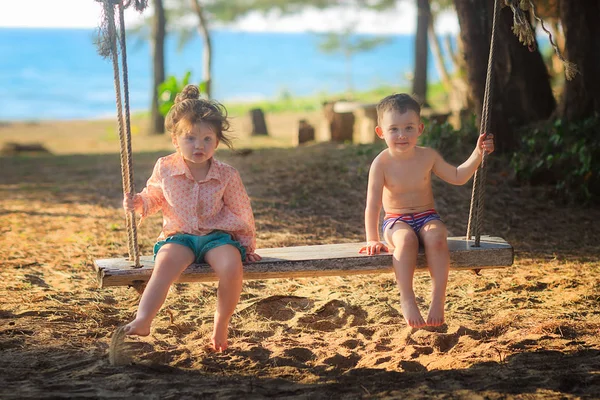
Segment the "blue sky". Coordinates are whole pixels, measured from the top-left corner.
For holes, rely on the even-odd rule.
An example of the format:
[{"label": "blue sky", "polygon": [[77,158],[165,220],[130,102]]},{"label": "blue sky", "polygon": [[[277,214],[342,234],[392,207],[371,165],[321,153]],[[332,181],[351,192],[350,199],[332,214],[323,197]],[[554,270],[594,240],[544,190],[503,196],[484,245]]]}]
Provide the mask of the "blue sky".
[{"label": "blue sky", "polygon": [[[378,13],[370,11],[356,11],[349,9],[341,9],[324,11],[309,10],[299,15],[280,18],[275,16],[267,17],[257,14],[250,15],[230,27],[236,29],[247,31],[257,31],[298,32],[307,31],[320,32],[340,29],[347,24],[355,25],[357,32],[389,34],[399,34],[414,33],[415,27],[416,13],[413,1],[404,1],[394,10]],[[101,4],[94,0],[0,0],[0,27],[29,27],[74,28],[93,28],[98,25],[100,14]],[[436,32],[442,33],[459,31],[456,15],[449,13],[440,17],[436,24]],[[126,21],[128,25],[137,24],[143,17],[152,15],[152,9],[149,8],[141,15],[132,9],[126,12]]]}]

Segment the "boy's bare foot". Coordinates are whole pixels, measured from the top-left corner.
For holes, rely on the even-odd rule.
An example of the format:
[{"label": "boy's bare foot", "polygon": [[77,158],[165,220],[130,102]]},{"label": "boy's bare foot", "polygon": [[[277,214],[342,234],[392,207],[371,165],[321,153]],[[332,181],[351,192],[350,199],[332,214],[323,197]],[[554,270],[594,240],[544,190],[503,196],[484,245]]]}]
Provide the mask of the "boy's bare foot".
[{"label": "boy's bare foot", "polygon": [[148,336],[150,332],[150,325],[152,324],[146,322],[135,319],[135,320],[131,322],[124,327],[124,331],[126,335],[137,336]]},{"label": "boy's bare foot", "polygon": [[408,325],[414,328],[420,328],[426,325],[425,321],[422,317],[419,310],[414,298],[409,299],[401,299],[401,306],[403,315]]},{"label": "boy's bare foot", "polygon": [[228,331],[229,319],[223,321],[215,312],[213,334],[211,339],[214,350],[220,352],[225,351],[228,347]]},{"label": "boy's bare foot", "polygon": [[444,314],[444,300],[438,301],[434,299],[431,304],[430,307],[427,319],[427,326],[439,326],[443,325],[445,321]]}]

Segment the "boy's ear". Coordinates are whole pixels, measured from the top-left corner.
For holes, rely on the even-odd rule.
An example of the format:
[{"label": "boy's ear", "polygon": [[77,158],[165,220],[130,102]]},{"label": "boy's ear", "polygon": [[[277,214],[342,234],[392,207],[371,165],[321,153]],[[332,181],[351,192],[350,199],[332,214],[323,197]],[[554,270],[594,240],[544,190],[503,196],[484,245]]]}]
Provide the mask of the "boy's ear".
[{"label": "boy's ear", "polygon": [[381,127],[380,126],[376,126],[375,131],[378,137],[383,139],[383,132]]},{"label": "boy's ear", "polygon": [[419,124],[418,130],[419,128],[419,136],[423,133],[424,129],[424,125],[421,121]]}]

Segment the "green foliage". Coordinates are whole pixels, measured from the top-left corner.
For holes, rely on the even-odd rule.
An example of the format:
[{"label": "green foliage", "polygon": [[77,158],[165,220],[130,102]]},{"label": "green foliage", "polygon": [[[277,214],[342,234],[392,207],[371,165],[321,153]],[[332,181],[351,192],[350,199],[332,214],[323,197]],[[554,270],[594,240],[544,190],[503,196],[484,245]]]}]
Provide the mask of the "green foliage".
[{"label": "green foliage", "polygon": [[[185,86],[189,84],[191,73],[191,71],[187,71],[179,81],[175,76],[170,76],[163,82],[159,85],[157,94],[159,103],[159,111],[164,117],[166,115],[174,103],[177,94],[181,92]],[[198,85],[201,95],[206,95],[206,82],[202,82]]]},{"label": "green foliage", "polygon": [[281,15],[290,15],[299,13],[307,9],[325,9],[343,6],[352,6],[365,9],[384,10],[388,9],[396,5],[396,0],[354,0],[350,1],[346,0],[214,0],[206,4],[206,8],[214,18],[227,22],[232,22],[252,12],[258,12],[264,14],[275,13]]},{"label": "green foliage", "polygon": [[423,134],[419,137],[419,144],[423,146],[430,147],[436,150],[446,159],[450,162],[457,163],[463,161],[472,152],[476,142],[478,134],[478,130],[475,124],[475,115],[468,121],[463,123],[463,127],[459,130],[455,130],[448,122],[439,123],[434,119],[422,118],[425,126]]},{"label": "green foliage", "polygon": [[184,87],[189,83],[189,79],[191,75],[191,71],[187,71],[183,77],[180,81],[174,76],[170,76],[163,82],[159,85],[158,89],[159,111],[165,117],[168,112],[174,103],[177,94],[181,92]]},{"label": "green foliage", "polygon": [[335,33],[333,32],[322,34],[322,39],[319,45],[319,49],[323,52],[329,54],[341,53],[346,56],[351,56],[357,53],[371,50],[390,41],[390,38],[382,37],[360,37],[356,36],[351,28],[349,28],[340,33]]},{"label": "green foliage", "polygon": [[556,194],[566,201],[588,203],[596,203],[600,198],[600,115],[574,123],[566,123],[560,120],[555,120],[552,124],[521,130],[521,150],[513,154],[511,165],[515,172],[518,179],[531,184],[550,184],[554,186]]}]

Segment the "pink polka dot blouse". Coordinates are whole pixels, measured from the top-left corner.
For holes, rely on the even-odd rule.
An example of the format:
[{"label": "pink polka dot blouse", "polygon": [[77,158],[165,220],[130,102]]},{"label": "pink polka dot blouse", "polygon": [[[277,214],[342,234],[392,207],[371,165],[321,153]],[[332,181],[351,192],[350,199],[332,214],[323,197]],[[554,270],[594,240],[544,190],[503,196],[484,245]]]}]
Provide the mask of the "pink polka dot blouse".
[{"label": "pink polka dot blouse", "polygon": [[203,181],[196,181],[182,158],[177,152],[158,160],[144,190],[137,195],[143,200],[142,219],[161,210],[163,214],[163,228],[157,240],[162,240],[177,233],[184,233],[196,235],[205,235],[215,230],[221,230],[229,233],[246,248],[247,252],[254,252],[256,244],[256,233],[254,219],[250,201],[238,171],[234,168],[213,158],[208,174]]}]

